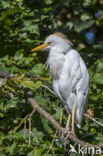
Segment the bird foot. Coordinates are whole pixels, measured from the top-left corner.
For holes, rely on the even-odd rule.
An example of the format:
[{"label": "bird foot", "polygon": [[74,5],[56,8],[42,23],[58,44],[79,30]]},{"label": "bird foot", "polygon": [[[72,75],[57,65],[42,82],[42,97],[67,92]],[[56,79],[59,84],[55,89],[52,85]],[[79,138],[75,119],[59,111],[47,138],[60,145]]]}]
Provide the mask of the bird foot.
[{"label": "bird foot", "polygon": [[72,130],[70,131],[69,132],[69,136],[71,134],[75,136],[76,136],[75,132]]},{"label": "bird foot", "polygon": [[62,135],[62,136],[66,136],[66,135],[69,131],[69,129],[67,128],[62,128],[62,133],[61,131]]},{"label": "bird foot", "polygon": [[68,127],[67,124],[65,129],[68,131],[70,130],[69,125]]},{"label": "bird foot", "polygon": [[72,130],[70,131],[66,128],[62,128],[61,135],[60,139],[63,146],[66,151],[67,138],[68,140],[69,135],[71,135],[71,134],[76,136],[74,131]]},{"label": "bird foot", "polygon": [[62,144],[63,145],[65,150],[66,150],[66,147],[67,135],[69,132],[70,131],[66,128],[62,128],[61,135],[60,139]]}]

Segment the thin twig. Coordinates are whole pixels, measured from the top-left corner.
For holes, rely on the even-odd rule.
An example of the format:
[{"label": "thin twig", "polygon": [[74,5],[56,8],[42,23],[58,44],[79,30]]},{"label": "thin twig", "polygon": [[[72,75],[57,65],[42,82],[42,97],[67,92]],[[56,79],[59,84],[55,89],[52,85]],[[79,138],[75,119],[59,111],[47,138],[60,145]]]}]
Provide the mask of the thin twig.
[{"label": "thin twig", "polygon": [[28,117],[30,114],[29,114],[25,116],[21,121],[19,125],[15,127],[13,131],[16,132],[21,126]]},{"label": "thin twig", "polygon": [[[33,133],[31,132],[31,118],[35,111],[35,110],[34,108],[32,112],[24,117],[23,119],[18,126],[14,128],[14,130],[13,131],[16,132],[21,126],[24,123],[24,129],[26,129],[26,120],[28,118],[29,121],[29,141],[28,141],[29,143],[28,143],[30,147],[30,142],[31,142],[31,133]],[[28,117],[29,117],[29,118]]]},{"label": "thin twig", "polygon": [[99,118],[94,118],[97,120],[102,120],[103,122],[103,119]]},{"label": "thin twig", "polygon": [[[59,131],[56,131],[53,139],[51,145],[48,150],[46,154],[48,154],[51,149],[53,149],[53,145],[58,132]],[[63,114],[63,110],[61,108],[61,115],[59,123],[63,122],[62,121]]]},{"label": "thin twig", "polygon": [[83,115],[93,121],[99,125],[103,127],[103,124],[98,121],[94,118],[91,117],[86,114]]},{"label": "thin twig", "polygon": [[44,90],[44,95],[46,98],[48,103],[51,104],[51,103],[48,97],[46,91],[47,93],[47,89],[45,87]]},{"label": "thin twig", "polygon": [[45,88],[51,93],[56,96],[55,92],[47,86],[42,84],[41,87]]},{"label": "thin twig", "polygon": [[53,139],[51,145],[48,150],[46,154],[48,154],[49,153],[52,148],[53,150],[53,145],[58,132],[59,131],[56,131]]},{"label": "thin twig", "polygon": [[31,132],[31,136],[35,138],[36,140],[36,142],[39,146],[39,141],[38,141],[36,136],[32,133],[32,130]]},{"label": "thin twig", "polygon": [[30,147],[31,139],[31,118],[35,111],[35,108],[31,113],[28,120],[29,120],[29,143],[28,143]]}]

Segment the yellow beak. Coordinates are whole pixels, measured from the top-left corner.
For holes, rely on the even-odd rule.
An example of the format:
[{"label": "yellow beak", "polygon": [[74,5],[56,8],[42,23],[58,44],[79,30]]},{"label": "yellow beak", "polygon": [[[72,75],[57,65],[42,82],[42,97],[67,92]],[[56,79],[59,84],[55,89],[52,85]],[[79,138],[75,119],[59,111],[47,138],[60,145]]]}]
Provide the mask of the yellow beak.
[{"label": "yellow beak", "polygon": [[50,45],[49,43],[45,43],[47,44],[43,44],[37,47],[32,49],[32,52],[36,51],[41,50],[46,47]]}]

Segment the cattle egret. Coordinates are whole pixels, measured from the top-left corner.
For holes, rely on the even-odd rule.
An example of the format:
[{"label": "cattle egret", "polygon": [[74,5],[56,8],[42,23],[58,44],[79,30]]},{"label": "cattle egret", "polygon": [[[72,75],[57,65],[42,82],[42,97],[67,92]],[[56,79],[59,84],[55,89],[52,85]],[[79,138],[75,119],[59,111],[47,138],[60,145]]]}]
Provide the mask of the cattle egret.
[{"label": "cattle egret", "polygon": [[76,50],[72,49],[72,43],[67,39],[65,35],[59,32],[55,33],[46,38],[45,43],[33,49],[32,48],[32,52],[39,50],[48,50],[49,52],[48,58],[47,61],[47,67],[49,67],[52,79],[52,82],[53,88],[58,97],[63,101],[64,106],[67,111],[68,115],[69,114],[66,127],[69,128],[69,126],[71,118],[72,118],[72,133],[74,133],[74,122],[80,129],[82,121],[85,109],[87,103],[89,88],[89,76],[87,68],[83,60],[79,54]]}]

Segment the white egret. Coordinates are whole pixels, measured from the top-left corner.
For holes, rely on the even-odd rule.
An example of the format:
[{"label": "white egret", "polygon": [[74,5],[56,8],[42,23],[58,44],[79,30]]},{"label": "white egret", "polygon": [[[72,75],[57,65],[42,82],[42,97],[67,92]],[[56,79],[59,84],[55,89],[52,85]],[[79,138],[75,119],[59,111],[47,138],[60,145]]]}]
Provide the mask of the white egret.
[{"label": "white egret", "polygon": [[89,76],[87,68],[83,60],[79,54],[76,50],[72,49],[72,43],[68,40],[64,34],[57,32],[47,37],[43,45],[41,45],[33,49],[32,48],[32,52],[39,50],[49,50],[49,55],[47,61],[47,67],[49,67],[52,79],[53,88],[58,97],[63,101],[64,106],[66,109],[69,115],[66,128],[67,127],[68,127],[70,122],[71,116],[72,118],[72,131],[74,134],[74,122],[80,129],[82,121],[85,109],[87,102],[88,95],[89,89]]}]

